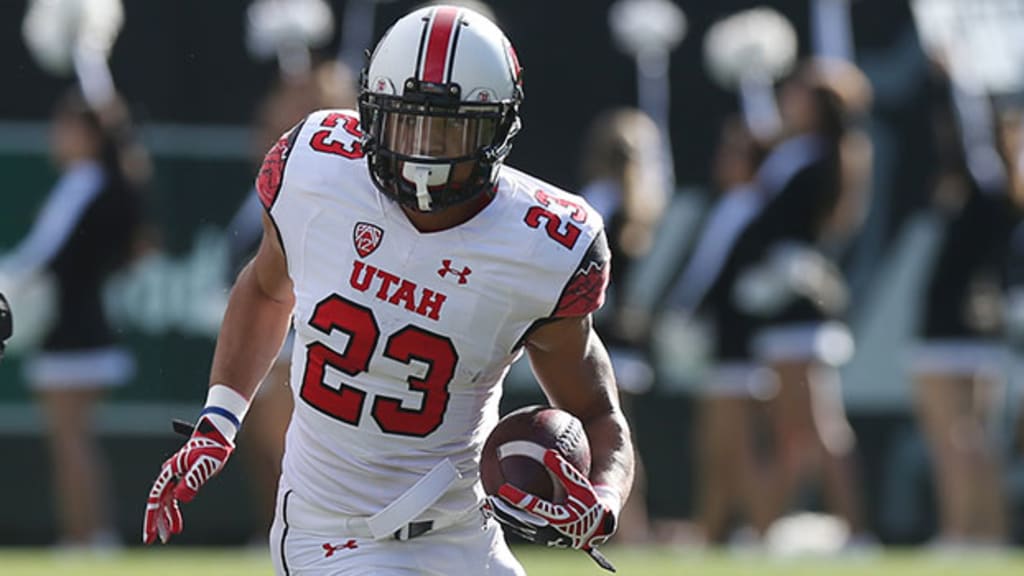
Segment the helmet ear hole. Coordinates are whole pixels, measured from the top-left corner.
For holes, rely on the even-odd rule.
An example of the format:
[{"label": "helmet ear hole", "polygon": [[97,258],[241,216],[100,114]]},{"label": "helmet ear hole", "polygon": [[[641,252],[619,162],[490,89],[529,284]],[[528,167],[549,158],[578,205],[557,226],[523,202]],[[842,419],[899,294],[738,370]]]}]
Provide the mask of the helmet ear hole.
[{"label": "helmet ear hole", "polygon": [[[362,73],[359,106],[364,132],[364,148],[373,182],[383,194],[417,211],[436,210],[465,201],[494,186],[500,165],[511,149],[511,141],[519,129],[518,108],[522,98],[520,69],[509,41],[494,23],[470,9],[451,6],[429,6],[417,10],[398,20],[385,34],[371,54]],[[425,167],[415,174],[430,174],[425,185],[420,177],[419,190],[414,178],[404,177],[406,165]],[[430,202],[423,201],[424,185],[430,196]],[[442,173],[447,175],[444,184],[435,183]]]}]

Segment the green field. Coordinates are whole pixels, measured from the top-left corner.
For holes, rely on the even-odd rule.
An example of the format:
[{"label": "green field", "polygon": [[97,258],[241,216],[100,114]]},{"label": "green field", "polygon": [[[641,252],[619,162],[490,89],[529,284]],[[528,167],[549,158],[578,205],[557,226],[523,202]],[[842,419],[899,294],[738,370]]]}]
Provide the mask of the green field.
[{"label": "green field", "polygon": [[[907,551],[894,551],[867,556],[852,556],[827,559],[785,559],[760,556],[750,553],[735,555],[654,548],[637,549],[608,547],[607,556],[618,566],[618,574],[652,576],[683,575],[706,576],[742,575],[771,576],[854,576],[872,575],[925,576],[958,574],[974,576],[1024,575],[1024,554],[976,554],[957,556]],[[261,553],[234,549],[168,548],[170,549],[134,550],[113,557],[101,558],[37,549],[0,549],[0,573],[4,576],[258,576],[272,576],[269,560]],[[606,574],[583,555],[566,551],[519,546],[515,551],[531,576],[585,576]],[[472,576],[467,571],[459,576]]]}]

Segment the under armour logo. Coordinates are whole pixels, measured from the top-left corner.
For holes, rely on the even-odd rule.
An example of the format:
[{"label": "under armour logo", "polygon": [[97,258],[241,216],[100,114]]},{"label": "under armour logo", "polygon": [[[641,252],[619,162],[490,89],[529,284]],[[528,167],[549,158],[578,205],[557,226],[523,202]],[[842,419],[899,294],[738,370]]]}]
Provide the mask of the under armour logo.
[{"label": "under armour logo", "polygon": [[359,547],[355,539],[351,539],[346,542],[335,546],[329,543],[325,543],[321,546],[325,552],[325,558],[329,558],[333,556],[334,552],[349,549],[355,549]]},{"label": "under armour logo", "polygon": [[462,270],[457,270],[451,267],[452,261],[451,259],[443,259],[442,261],[443,267],[437,270],[438,275],[443,278],[447,276],[448,272],[458,276],[458,282],[460,285],[465,284],[468,282],[467,278],[472,272],[468,266],[463,267]]}]

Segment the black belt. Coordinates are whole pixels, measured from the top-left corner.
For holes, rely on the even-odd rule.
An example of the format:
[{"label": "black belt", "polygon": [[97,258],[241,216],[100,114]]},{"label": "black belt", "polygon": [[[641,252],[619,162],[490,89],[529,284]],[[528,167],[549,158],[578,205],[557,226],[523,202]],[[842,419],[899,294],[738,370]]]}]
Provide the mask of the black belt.
[{"label": "black belt", "polygon": [[418,537],[428,532],[433,529],[434,522],[430,520],[426,521],[412,522],[395,531],[393,535],[394,539],[402,541]]}]

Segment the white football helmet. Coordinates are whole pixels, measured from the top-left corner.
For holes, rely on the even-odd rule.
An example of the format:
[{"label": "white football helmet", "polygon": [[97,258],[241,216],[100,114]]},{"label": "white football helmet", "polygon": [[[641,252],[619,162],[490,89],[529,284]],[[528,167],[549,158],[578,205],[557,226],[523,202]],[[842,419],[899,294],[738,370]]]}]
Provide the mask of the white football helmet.
[{"label": "white football helmet", "polygon": [[427,212],[460,203],[494,187],[499,167],[511,149],[511,143],[520,126],[518,109],[523,97],[520,68],[514,50],[502,31],[492,21],[469,9],[452,6],[430,6],[415,11],[399,19],[382,37],[362,74],[359,107],[365,137],[364,146],[372,179],[383,194],[416,211]]}]

